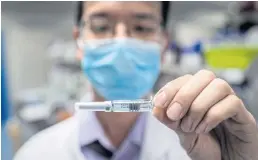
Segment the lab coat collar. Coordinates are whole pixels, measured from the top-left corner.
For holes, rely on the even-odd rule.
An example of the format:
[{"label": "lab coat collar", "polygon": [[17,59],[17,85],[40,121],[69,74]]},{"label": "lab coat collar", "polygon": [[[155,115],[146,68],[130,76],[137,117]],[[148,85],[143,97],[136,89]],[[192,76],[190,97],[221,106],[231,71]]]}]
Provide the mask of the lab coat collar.
[{"label": "lab coat collar", "polygon": [[[178,138],[176,134],[172,131],[166,127],[160,124],[160,122],[156,119],[155,119],[151,114],[147,115],[147,121],[145,133],[145,136],[143,140],[143,145],[141,149],[142,151],[141,150],[140,160],[157,160],[169,159],[170,155],[177,154],[178,150],[180,152],[182,151],[177,149],[182,148],[180,147]],[[74,116],[73,118],[72,116],[74,123],[70,125],[73,126],[71,129],[70,133],[67,138],[67,139],[63,145],[67,150],[67,153],[70,153],[71,159],[78,160],[86,160],[82,152],[80,147],[79,136],[79,121],[78,116]]]},{"label": "lab coat collar", "polygon": [[72,118],[74,122],[73,127],[71,129],[70,133],[67,138],[65,142],[65,144],[63,144],[63,148],[64,146],[67,150],[67,153],[69,153],[70,158],[76,160],[85,160],[85,158],[81,150],[81,147],[79,141],[79,119],[77,115],[75,114]]}]

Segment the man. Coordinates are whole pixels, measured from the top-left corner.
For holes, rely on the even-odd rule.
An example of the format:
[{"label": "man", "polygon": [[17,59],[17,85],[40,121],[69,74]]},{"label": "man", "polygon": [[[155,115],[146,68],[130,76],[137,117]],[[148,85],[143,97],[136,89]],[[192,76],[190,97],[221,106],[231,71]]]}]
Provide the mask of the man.
[{"label": "man", "polygon": [[[221,160],[258,160],[257,150],[258,146],[258,130],[253,116],[248,112],[240,99],[236,97],[233,91],[226,82],[218,78],[210,71],[203,70],[193,75],[185,75],[168,83],[155,95],[153,100],[154,108],[152,114],[89,112],[79,111],[74,117],[40,133],[27,142],[18,153],[15,160],[54,160],[58,159],[67,160],[101,160],[105,159],[124,160],[134,160],[138,159],[145,160]],[[82,18],[83,26],[79,33],[78,44],[82,56],[82,68],[92,85],[92,101],[98,101],[121,99],[135,99],[148,97],[158,76],[160,63],[163,57],[168,41],[162,24],[162,5],[166,2],[84,2]]]}]

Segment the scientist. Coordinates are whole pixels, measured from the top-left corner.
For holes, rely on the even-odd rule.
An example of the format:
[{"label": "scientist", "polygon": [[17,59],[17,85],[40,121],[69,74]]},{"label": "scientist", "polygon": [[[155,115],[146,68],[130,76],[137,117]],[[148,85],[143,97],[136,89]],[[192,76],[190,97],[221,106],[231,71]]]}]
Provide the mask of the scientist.
[{"label": "scientist", "polygon": [[[68,120],[49,128],[33,137],[18,151],[15,160],[102,160],[106,159],[119,160],[208,160],[258,160],[258,130],[254,117],[250,114],[241,101],[226,82],[216,77],[211,71],[202,70],[195,74],[182,76],[166,84],[154,97],[154,108],[152,114],[128,113],[87,112],[81,111]],[[161,64],[168,41],[164,26],[165,18],[164,14],[169,2],[124,2],[120,1],[112,2],[99,2],[83,2],[81,27],[78,38],[78,46],[82,54],[82,68],[92,85],[92,101],[99,101],[121,99],[135,99],[148,97],[159,74]]]}]

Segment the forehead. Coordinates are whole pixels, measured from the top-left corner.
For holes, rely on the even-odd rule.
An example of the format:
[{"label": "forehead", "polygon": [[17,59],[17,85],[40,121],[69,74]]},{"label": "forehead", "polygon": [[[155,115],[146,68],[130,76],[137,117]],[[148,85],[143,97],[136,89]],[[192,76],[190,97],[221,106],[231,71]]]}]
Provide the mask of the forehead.
[{"label": "forehead", "polygon": [[150,14],[158,18],[161,18],[161,7],[160,2],[154,2],[156,1],[149,2],[145,1],[147,2],[141,1],[142,2],[136,1],[97,1],[93,2],[85,2],[84,5],[84,17],[92,14],[99,13],[99,12],[104,13],[102,12],[109,14],[120,15],[134,13],[139,13]]}]

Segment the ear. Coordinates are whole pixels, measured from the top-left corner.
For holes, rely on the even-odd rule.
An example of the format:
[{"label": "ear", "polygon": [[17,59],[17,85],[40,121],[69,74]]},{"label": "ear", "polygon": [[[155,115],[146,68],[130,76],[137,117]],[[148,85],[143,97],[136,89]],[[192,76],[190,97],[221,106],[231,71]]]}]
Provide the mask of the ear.
[{"label": "ear", "polygon": [[77,40],[79,38],[79,34],[80,34],[78,26],[74,26],[73,29],[73,36],[74,40]]}]

